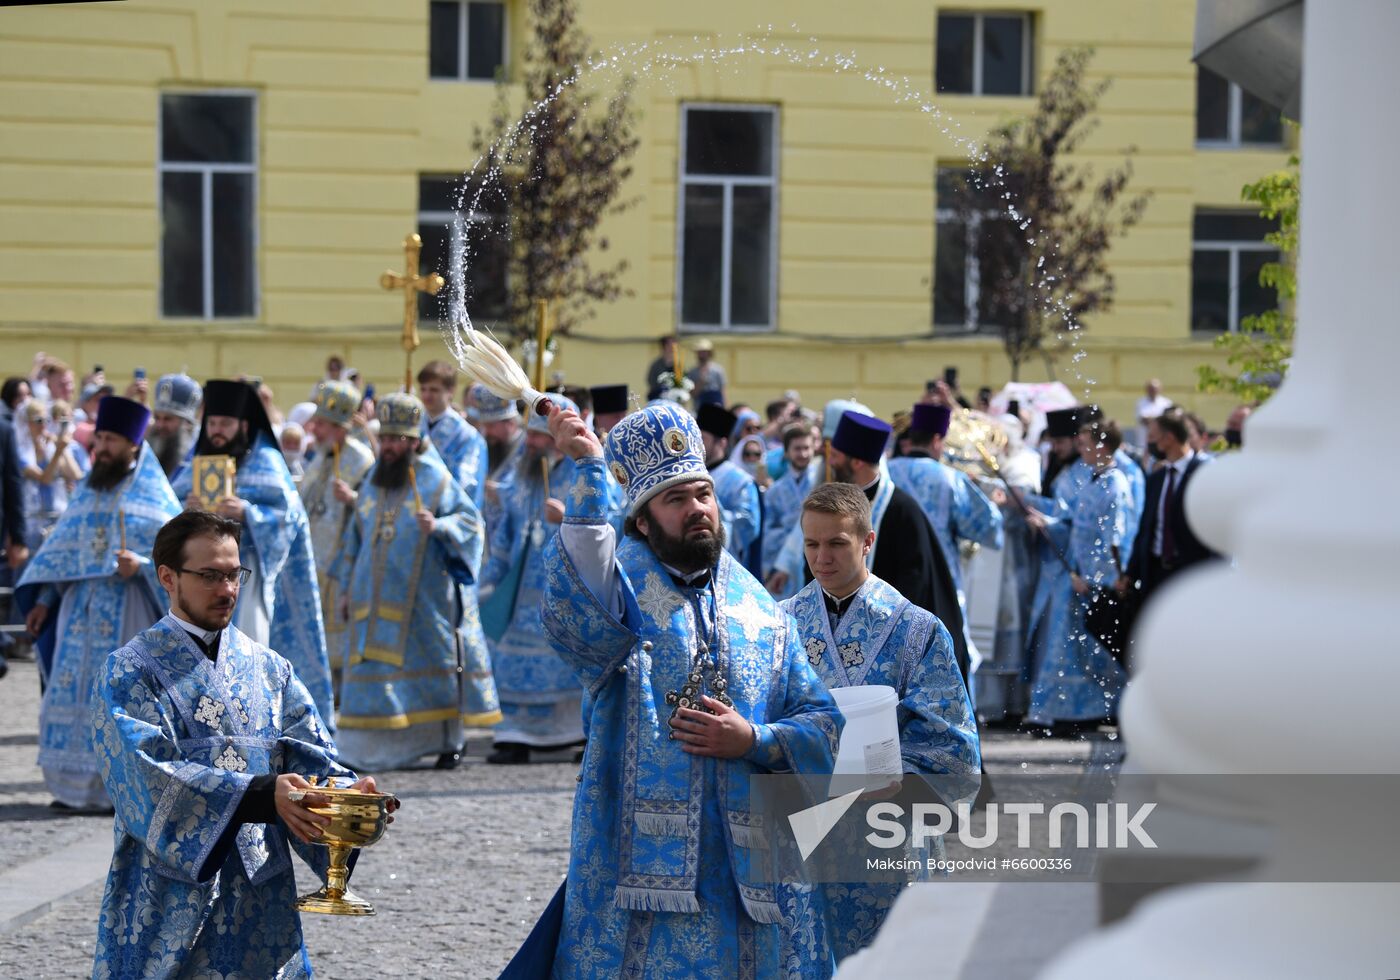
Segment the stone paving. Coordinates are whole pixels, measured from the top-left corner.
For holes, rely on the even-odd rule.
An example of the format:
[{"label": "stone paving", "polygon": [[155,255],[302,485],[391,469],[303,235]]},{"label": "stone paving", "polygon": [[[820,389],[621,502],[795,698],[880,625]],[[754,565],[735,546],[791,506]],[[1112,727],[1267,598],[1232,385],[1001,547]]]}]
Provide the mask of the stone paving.
[{"label": "stone paving", "polygon": [[[451,772],[422,769],[382,774],[379,784],[399,795],[405,806],[384,840],[363,852],[353,881],[358,893],[374,902],[379,914],[365,919],[304,915],[303,921],[313,964],[319,977],[471,978],[496,976],[526,935],[567,869],[569,824],[577,767],[565,758],[519,767],[494,767],[483,763],[490,736],[473,739],[464,765]],[[16,867],[49,858],[75,845],[110,838],[111,816],[60,816],[50,809],[36,761],[38,680],[32,663],[16,662],[0,686],[0,890]],[[11,922],[0,919],[0,977],[64,978],[89,976],[106,864],[101,860],[56,888],[64,896]],[[989,733],[984,742],[989,772],[1080,770],[1117,754],[1101,739],[1075,743]],[[298,879],[304,891],[312,888],[311,872],[299,866]],[[1073,936],[1056,937],[1055,948]]]}]

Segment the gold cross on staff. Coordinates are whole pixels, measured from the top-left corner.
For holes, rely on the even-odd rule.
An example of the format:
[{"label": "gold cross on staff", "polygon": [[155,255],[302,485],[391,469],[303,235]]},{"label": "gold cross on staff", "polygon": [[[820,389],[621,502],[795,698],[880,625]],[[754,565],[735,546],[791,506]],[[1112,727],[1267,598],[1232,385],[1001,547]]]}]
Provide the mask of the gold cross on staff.
[{"label": "gold cross on staff", "polygon": [[406,366],[404,390],[410,393],[412,389],[411,355],[421,344],[417,328],[418,310],[418,293],[436,295],[446,283],[443,277],[435,271],[421,276],[418,271],[422,246],[422,239],[417,233],[406,236],[403,246],[405,257],[405,271],[402,276],[388,269],[380,277],[380,286],[386,290],[402,290],[404,295],[404,310],[402,344],[406,355]]}]

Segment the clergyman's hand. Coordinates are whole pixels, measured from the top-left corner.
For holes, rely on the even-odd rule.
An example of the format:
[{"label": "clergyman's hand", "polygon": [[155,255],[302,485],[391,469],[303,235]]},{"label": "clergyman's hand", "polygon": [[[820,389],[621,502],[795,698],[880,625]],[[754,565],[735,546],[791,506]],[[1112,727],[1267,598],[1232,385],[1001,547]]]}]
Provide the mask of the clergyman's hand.
[{"label": "clergyman's hand", "polygon": [[588,457],[603,457],[603,448],[596,435],[584,422],[577,412],[560,408],[552,403],[546,403],[549,414],[548,426],[557,448],[568,457],[575,460]]},{"label": "clergyman's hand", "polygon": [[31,636],[37,637],[42,630],[49,612],[49,607],[42,603],[37,603],[28,614],[25,621],[26,629]]},{"label": "clergyman's hand", "polygon": [[119,550],[115,552],[117,563],[117,574],[124,579],[129,579],[141,569],[142,563],[139,557],[134,553],[128,550]]},{"label": "clergyman's hand", "polygon": [[562,500],[554,498],[549,498],[545,501],[544,510],[544,517],[546,521],[551,524],[562,524],[565,516],[565,506]]},{"label": "clergyman's hand", "polygon": [[336,479],[333,484],[333,493],[337,501],[342,504],[351,505],[356,502],[358,494],[348,483],[340,479]]},{"label": "clergyman's hand", "polygon": [[415,519],[420,531],[424,535],[429,535],[433,533],[436,525],[436,519],[434,514],[425,508],[416,512]]},{"label": "clergyman's hand", "polygon": [[[315,843],[322,833],[324,827],[330,824],[331,818],[312,811],[311,807],[324,807],[330,804],[330,797],[325,794],[317,793],[301,775],[294,773],[284,773],[277,776],[274,793],[276,813],[293,836],[304,843]],[[294,790],[314,790],[298,800],[291,800],[289,794]]]},{"label": "clergyman's hand", "polygon": [[733,708],[711,697],[701,696],[702,704],[715,714],[680,707],[671,723],[671,738],[683,742],[682,750],[691,754],[728,759],[740,758],[750,750],[754,743],[754,730],[751,724]]},{"label": "clergyman's hand", "polygon": [[242,522],[246,516],[247,502],[239,497],[226,497],[219,501],[217,512],[221,516],[234,521]]},{"label": "clergyman's hand", "polygon": [[11,570],[17,570],[28,561],[30,552],[27,546],[23,544],[11,542],[5,550],[5,556]]},{"label": "clergyman's hand", "polygon": [[789,577],[787,573],[780,571],[775,571],[771,573],[766,582],[766,588],[775,596],[781,594],[785,589],[787,585]]},{"label": "clergyman's hand", "polygon": [[[369,793],[378,793],[376,782],[373,776],[363,776],[354,783],[350,788],[359,791]],[[392,815],[401,805],[398,797],[394,796],[387,801],[386,809],[391,815],[388,819],[388,823],[393,823],[394,819]]]}]

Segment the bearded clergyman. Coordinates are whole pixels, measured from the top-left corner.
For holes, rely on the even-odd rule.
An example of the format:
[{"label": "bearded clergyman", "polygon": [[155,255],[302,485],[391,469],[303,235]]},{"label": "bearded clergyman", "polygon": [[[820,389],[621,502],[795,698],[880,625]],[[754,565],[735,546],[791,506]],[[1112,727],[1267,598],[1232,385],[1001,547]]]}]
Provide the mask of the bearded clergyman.
[{"label": "bearded clergyman", "polygon": [[79,485],[67,509],[27,567],[18,589],[21,607],[29,609],[27,625],[53,655],[39,657],[47,667],[40,716],[40,762],[47,786],[59,807],[78,809],[106,808],[108,804],[91,741],[90,699],[94,678],[108,654],[162,617],[164,596],[149,558],[158,528],[181,510],[152,449],[141,442],[151,414],[136,401],[110,395],[99,403],[92,445],[92,469]]},{"label": "bearded clergyman", "polygon": [[[212,380],[205,386],[203,421],[194,454],[231,456],[237,468],[232,493],[221,496],[214,511],[245,526],[241,544],[244,566],[252,570],[249,582],[241,591],[233,622],[244,634],[277,650],[291,662],[328,725],[333,714],[332,687],[308,516],[256,389],[241,381]],[[171,480],[174,491],[190,510],[203,507],[193,492],[193,465],[187,465]]]},{"label": "bearded clergyman", "polygon": [[154,452],[165,475],[169,478],[184,464],[195,441],[198,428],[198,418],[202,397],[202,389],[195,380],[182,373],[164,375],[157,381],[152,406],[152,418],[145,437]]}]

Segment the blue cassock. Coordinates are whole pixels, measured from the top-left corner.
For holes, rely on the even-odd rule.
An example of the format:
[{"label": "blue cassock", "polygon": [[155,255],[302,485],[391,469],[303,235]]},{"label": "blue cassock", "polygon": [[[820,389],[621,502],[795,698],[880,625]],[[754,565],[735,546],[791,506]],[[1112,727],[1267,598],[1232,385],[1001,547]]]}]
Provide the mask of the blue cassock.
[{"label": "blue cassock", "polygon": [[[1146,476],[1140,464],[1130,455],[1121,448],[1115,452],[1114,460],[1115,465],[1127,480],[1130,487],[1131,510],[1125,515],[1126,523],[1126,535],[1130,541],[1136,538],[1137,529],[1141,522],[1146,496]],[[1127,558],[1126,554],[1122,559],[1126,566]]]},{"label": "blue cassock", "polygon": [[1093,469],[1078,457],[1072,464],[1061,469],[1048,489],[1049,496],[1028,493],[1023,495],[1024,502],[1050,519],[1043,535],[1038,535],[1039,568],[1027,632],[1029,673],[1032,680],[1043,660],[1063,657],[1063,648],[1067,643],[1073,588],[1068,574],[1055,552],[1067,556],[1070,522],[1078,495],[1093,478]]},{"label": "blue cassock", "polygon": [[[969,799],[977,790],[981,763],[980,742],[973,708],[954,656],[951,637],[941,622],[931,613],[909,602],[887,583],[871,574],[836,624],[825,603],[819,584],[814,580],[780,607],[796,621],[808,660],[829,689],[871,684],[893,687],[899,698],[897,712],[903,770],[909,773],[960,777],[957,799]],[[868,945],[905,885],[898,883],[831,883],[817,886],[823,898],[826,939],[837,962]],[[820,956],[807,955],[803,975],[823,975]]]},{"label": "blue cassock", "polygon": [[762,521],[758,488],[751,476],[741,468],[727,459],[710,470],[726,536],[726,550],[742,562],[747,558],[750,546],[759,536]]},{"label": "blue cassock", "polygon": [[335,748],[310,696],[287,661],[230,626],[223,629],[216,663],[208,660],[173,617],[166,617],[108,657],[95,688],[92,724],[103,779],[115,808],[114,852],[102,904],[93,977],[97,980],[180,977],[306,977],[312,974],[294,904],[297,894],[288,843],[323,877],[329,852],[291,839],[280,824],[246,823],[233,832],[233,816],[255,776],[293,772],[308,776],[354,777],[335,762]]},{"label": "blue cassock", "polygon": [[[17,589],[20,608],[28,609],[41,602],[50,609],[43,644],[51,653],[39,657],[46,683],[40,714],[39,762],[56,797],[72,806],[104,805],[96,762],[91,749],[90,701],[93,679],[108,654],[163,616],[168,601],[149,558],[157,531],[181,509],[151,449],[142,445],[133,471],[111,491],[94,491],[85,477],[78,485],[66,510],[26,567]],[[144,561],[141,571],[127,580],[117,575],[115,554],[124,544]]]},{"label": "blue cassock", "polygon": [[[802,504],[815,485],[818,472],[817,465],[810,465],[800,474],[790,469],[772,483],[764,495],[764,522],[762,540],[762,575],[765,580],[771,575],[777,565],[779,554],[790,531],[799,524]],[[802,583],[791,575],[781,597],[789,597],[797,592]]]},{"label": "blue cassock", "polygon": [[[540,611],[546,579],[545,546],[555,527],[544,522],[545,487],[542,480],[523,478],[517,467],[499,489],[500,506],[496,509],[482,581],[482,589],[515,589],[513,607],[503,605],[510,597],[498,594],[490,600],[499,608],[511,608],[509,624],[491,646],[492,664],[505,720],[497,730],[497,740],[547,747],[576,741],[582,737],[579,709],[581,690],[573,669],[559,657],[546,634]],[[574,484],[575,463],[567,458],[559,460],[550,472],[550,496],[560,500]],[[610,524],[623,508],[622,489],[610,475],[603,480],[603,508]]]},{"label": "blue cassock", "polygon": [[[332,718],[332,689],[322,614],[307,512],[280,450],[261,433],[238,469],[235,489],[238,496],[247,502],[239,559],[258,576],[249,584],[261,586],[261,600],[271,626],[266,644],[290,661],[324,719]],[[171,483],[178,500],[186,500],[192,489],[192,468],[188,463],[177,472]],[[235,615],[235,624],[243,622],[243,606],[249,599],[246,589]]]},{"label": "blue cassock", "polygon": [[909,493],[923,510],[934,530],[954,579],[961,600],[963,591],[962,564],[958,546],[960,541],[971,541],[998,550],[1003,547],[1003,515],[967,474],[928,456],[911,455],[892,459],[888,463],[889,474],[895,485]]},{"label": "blue cassock", "polygon": [[[782,922],[786,888],[749,880],[750,847],[757,844],[750,826],[749,776],[766,772],[830,773],[842,721],[833,701],[811,669],[792,624],[758,583],[729,555],[722,552],[711,589],[680,589],[644,542],[631,536],[615,552],[623,614],[619,620],[585,584],[557,534],[547,548],[544,618],[550,636],[585,688],[589,738],[574,809],[570,866],[554,976],[566,977],[674,978],[679,976],[745,978],[778,976],[787,931],[816,929],[816,909],[807,905],[796,921]],[[699,635],[706,635],[713,659],[703,667],[706,691],[716,692],[719,677],[739,712],[755,725],[759,739],[742,759],[718,760],[689,755],[668,737],[671,709],[664,695],[681,690],[696,658]],[[567,518],[570,523],[599,525],[608,522],[603,459],[580,460]]]},{"label": "blue cassock", "polygon": [[[1058,568],[1070,597],[1062,616],[1047,620],[1055,643],[1045,647],[1045,654],[1036,665],[1027,720],[1047,726],[1055,721],[1091,721],[1115,716],[1125,675],[1110,653],[1090,634],[1085,624],[1087,597],[1074,593],[1064,568]],[[1115,466],[1092,478],[1077,494],[1068,532],[1066,556],[1072,569],[1090,585],[1111,588],[1132,550],[1133,541],[1127,526],[1134,507],[1129,479]]]},{"label": "blue cassock", "polygon": [[465,491],[479,511],[485,506],[485,486],[488,464],[488,448],[484,436],[469,422],[450,407],[443,415],[428,424],[428,435],[447,469]]},{"label": "blue cassock", "polygon": [[[460,725],[492,725],[501,717],[476,601],[476,577],[480,568],[483,540],[480,513],[462,486],[451,476],[431,447],[413,462],[419,497],[437,519],[431,536],[422,535],[416,520],[411,490],[387,491],[373,484],[373,468],[364,481],[330,576],[351,599],[352,642],[348,668],[343,679],[338,730],[344,758],[369,769],[403,765],[426,753],[453,751],[460,747]],[[394,734],[418,725],[431,725],[444,744],[421,749],[414,739],[404,740],[403,758],[388,761],[375,757],[390,753]]]}]

